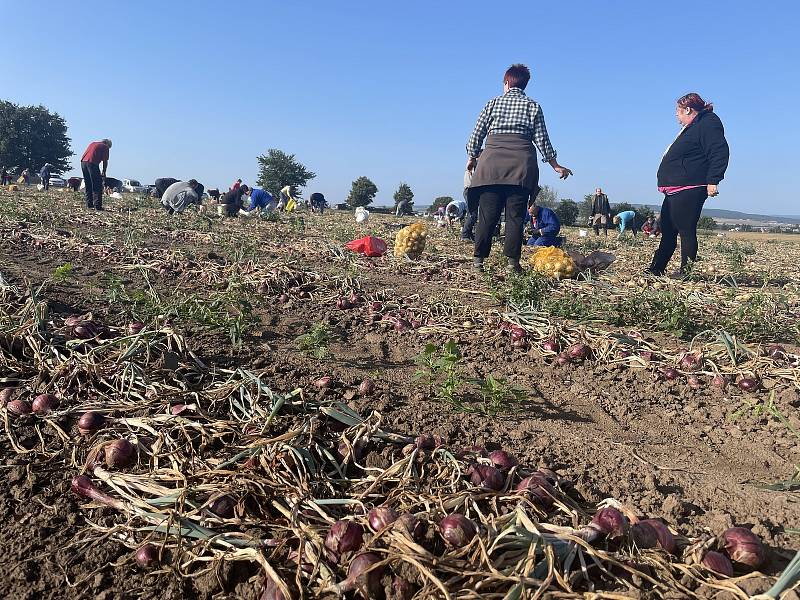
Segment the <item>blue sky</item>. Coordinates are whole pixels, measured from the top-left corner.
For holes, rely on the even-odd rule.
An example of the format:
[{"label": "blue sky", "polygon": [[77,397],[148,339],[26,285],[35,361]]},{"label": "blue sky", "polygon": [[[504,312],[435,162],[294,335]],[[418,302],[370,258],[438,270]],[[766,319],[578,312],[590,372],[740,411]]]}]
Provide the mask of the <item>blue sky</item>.
[{"label": "blue sky", "polygon": [[208,187],[226,187],[239,176],[251,183],[257,172],[256,156],[272,146],[291,152],[318,175],[304,192],[321,191],[332,201],[344,200],[352,180],[364,174],[377,183],[379,202],[388,203],[401,180],[410,184],[420,205],[440,195],[460,195],[465,159],[464,146],[478,113],[488,99],[501,92],[502,73],[511,62],[528,63],[534,75],[527,92],[541,103],[560,162],[576,173],[564,183],[545,164],[540,182],[555,186],[561,197],[580,198],[600,184],[614,201],[658,203],[654,177],[662,152],[675,135],[674,100],[687,91],[697,91],[716,104],[732,149],[732,159],[719,196],[706,206],[775,214],[799,214],[794,170],[799,164],[800,49],[795,28],[800,19],[797,2],[524,2],[276,2],[236,1],[36,2],[0,0],[0,10],[11,20],[27,14],[24,26],[5,27],[0,38],[0,56],[4,56],[0,98],[26,104],[42,104],[66,117],[77,161],[87,142],[106,136],[114,139],[108,175],[152,181],[157,177],[197,178]]}]

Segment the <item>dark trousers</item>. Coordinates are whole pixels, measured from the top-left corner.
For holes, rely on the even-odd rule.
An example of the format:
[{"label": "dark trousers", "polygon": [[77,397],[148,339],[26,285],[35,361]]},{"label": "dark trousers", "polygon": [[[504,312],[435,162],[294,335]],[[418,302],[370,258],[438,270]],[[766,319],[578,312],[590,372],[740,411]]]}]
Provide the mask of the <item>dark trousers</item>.
[{"label": "dark trousers", "polygon": [[504,251],[506,258],[519,259],[521,255],[522,240],[524,218],[530,193],[524,187],[509,185],[491,185],[481,187],[479,205],[477,232],[475,238],[474,257],[485,258],[489,256],[492,243],[492,236],[497,226],[500,222],[502,212],[505,208],[506,221]]},{"label": "dark trousers", "polygon": [[661,210],[661,228],[662,238],[653,258],[650,271],[657,275],[663,274],[677,246],[677,239],[680,234],[681,241],[681,272],[685,271],[688,262],[696,260],[698,244],[697,237],[697,226],[704,203],[707,197],[707,188],[703,186],[665,196]]},{"label": "dark trousers", "polygon": [[474,240],[474,229],[478,219],[478,210],[472,211],[474,212],[467,211],[462,226],[461,234],[461,238],[464,239]]},{"label": "dark trousers", "polygon": [[600,229],[602,225],[606,236],[608,235],[608,226],[610,219],[607,215],[603,223],[602,219],[594,220],[594,231],[596,235],[599,235]]},{"label": "dark trousers", "polygon": [[49,177],[42,179],[42,183],[44,190],[45,191],[49,190],[50,185],[50,181]]},{"label": "dark trousers", "polygon": [[99,164],[88,162],[81,162],[81,167],[85,185],[85,189],[86,207],[91,208],[102,209],[103,180],[100,171]]}]

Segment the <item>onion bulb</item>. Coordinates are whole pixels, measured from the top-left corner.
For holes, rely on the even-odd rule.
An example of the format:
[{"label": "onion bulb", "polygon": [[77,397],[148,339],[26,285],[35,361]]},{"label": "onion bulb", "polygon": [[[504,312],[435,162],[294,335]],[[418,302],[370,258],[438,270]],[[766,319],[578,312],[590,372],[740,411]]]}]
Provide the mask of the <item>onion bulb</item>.
[{"label": "onion bulb", "polygon": [[131,465],[135,457],[135,447],[127,439],[118,439],[111,443],[105,447],[105,459],[106,465],[110,468],[124,468]]},{"label": "onion bulb", "polygon": [[758,382],[755,378],[749,377],[742,377],[737,383],[738,387],[742,390],[748,392],[752,392],[757,390],[759,386]]},{"label": "onion bulb", "polygon": [[392,524],[398,519],[398,515],[396,511],[389,507],[377,507],[370,510],[367,515],[367,519],[370,527],[374,532],[378,532],[384,529],[388,526]]},{"label": "onion bulb", "polygon": [[511,337],[512,341],[515,341],[525,339],[527,336],[527,331],[521,327],[517,326],[513,326],[511,330]]},{"label": "onion bulb", "polygon": [[235,509],[236,503],[232,497],[228,495],[222,495],[214,499],[209,505],[209,511],[220,518],[229,519],[235,517]]},{"label": "onion bulb", "polygon": [[366,396],[370,396],[374,392],[375,388],[375,384],[373,380],[369,378],[365,378],[359,385],[359,395],[363,397]]},{"label": "onion bulb", "polygon": [[10,414],[18,416],[27,415],[31,413],[32,411],[31,405],[25,400],[21,399],[15,399],[8,402],[6,406],[7,410]]},{"label": "onion bulb", "polygon": [[132,321],[128,323],[127,331],[129,335],[135,335],[139,333],[144,329],[145,325],[142,321]]},{"label": "onion bulb", "polygon": [[326,548],[338,557],[345,553],[359,550],[363,544],[363,535],[364,531],[362,526],[352,521],[340,520],[335,522],[329,531],[324,543]]},{"label": "onion bulb", "polygon": [[33,399],[32,408],[33,412],[39,415],[45,415],[57,408],[59,404],[59,400],[56,396],[49,394],[40,394]]},{"label": "onion bulb", "polygon": [[329,376],[324,376],[317,379],[313,382],[314,388],[315,386],[318,390],[329,389],[332,385],[332,378]]},{"label": "onion bulb", "polygon": [[160,561],[158,549],[156,546],[150,543],[146,543],[139,548],[138,548],[135,554],[135,560],[138,565],[143,568],[151,568],[158,565]]},{"label": "onion bulb", "polygon": [[0,406],[5,406],[12,398],[16,388],[10,387],[0,390]]},{"label": "onion bulb", "polygon": [[612,539],[624,536],[628,529],[628,522],[625,516],[618,510],[612,507],[607,507],[599,510],[593,517],[589,527],[603,534]]},{"label": "onion bulb", "polygon": [[671,381],[676,379],[680,377],[680,373],[677,369],[670,367],[662,369],[662,373],[665,379]]},{"label": "onion bulb", "polygon": [[392,582],[392,594],[391,596],[392,600],[411,600],[416,592],[416,587],[406,579],[399,576],[395,576]]},{"label": "onion bulb", "polygon": [[403,513],[395,522],[393,526],[403,532],[412,540],[418,543],[423,540],[427,529],[427,527],[425,523],[412,514],[408,513]]},{"label": "onion bulb", "polygon": [[766,556],[766,551],[758,536],[748,529],[741,527],[733,527],[726,530],[721,537],[722,544],[726,552],[734,562],[756,568],[760,566],[764,563]]},{"label": "onion bulb", "polygon": [[99,491],[94,485],[89,477],[84,475],[78,475],[71,480],[71,489],[73,493],[79,496],[93,500],[121,511],[125,510],[125,504],[119,500],[113,498],[106,494]]},{"label": "onion bulb", "polygon": [[518,465],[518,461],[514,456],[503,450],[495,450],[490,453],[488,458],[494,466],[503,471],[507,471]]},{"label": "onion bulb", "polygon": [[80,417],[78,424],[78,428],[81,434],[86,435],[92,434],[102,428],[105,422],[105,417],[100,413],[93,411],[88,411]]},{"label": "onion bulb", "polygon": [[719,373],[714,376],[712,380],[712,384],[716,387],[723,390],[728,386],[729,382],[728,377]]},{"label": "onion bulb", "polygon": [[703,361],[702,356],[698,351],[693,353],[686,353],[681,359],[679,364],[682,370],[691,372],[699,370],[701,366]]},{"label": "onion bulb", "polygon": [[442,537],[450,546],[457,548],[467,545],[475,536],[477,532],[475,525],[471,520],[460,514],[454,513],[441,520],[439,524],[439,530]]},{"label": "onion bulb", "polygon": [[590,349],[589,346],[583,343],[576,343],[567,348],[567,353],[570,359],[578,361],[582,361],[588,357],[590,353]]},{"label": "onion bulb", "polygon": [[467,473],[473,486],[499,491],[504,487],[505,480],[500,470],[493,466],[486,465],[475,463],[468,468]]},{"label": "onion bulb", "polygon": [[543,349],[548,352],[558,353],[559,347],[558,341],[552,338],[548,338],[543,343]]},{"label": "onion bulb", "polygon": [[702,560],[702,565],[708,569],[720,575],[731,577],[733,576],[733,567],[730,560],[725,555],[715,551],[707,551]]},{"label": "onion bulb", "polygon": [[658,544],[667,552],[674,555],[676,550],[676,545],[674,537],[672,533],[666,525],[662,521],[655,519],[647,519],[639,521],[639,524],[647,525],[653,529],[656,535]]},{"label": "onion bulb", "polygon": [[365,552],[354,557],[348,570],[348,578],[336,587],[343,592],[353,590],[357,590],[363,597],[368,599],[382,597],[383,595],[383,588],[381,584],[381,579],[385,571],[385,566],[378,566],[381,562],[380,556],[372,552]]}]

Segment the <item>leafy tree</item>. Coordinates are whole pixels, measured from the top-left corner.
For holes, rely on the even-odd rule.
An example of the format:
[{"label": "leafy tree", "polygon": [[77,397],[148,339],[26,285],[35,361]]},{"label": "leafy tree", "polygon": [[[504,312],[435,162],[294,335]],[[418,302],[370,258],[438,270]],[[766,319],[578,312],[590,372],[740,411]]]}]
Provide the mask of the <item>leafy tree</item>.
[{"label": "leafy tree", "polygon": [[555,189],[547,185],[542,185],[536,199],[536,204],[539,206],[543,206],[555,210],[558,204],[558,195]]},{"label": "leafy tree", "polygon": [[570,199],[562,199],[558,205],[554,210],[559,219],[560,223],[565,226],[571,226],[575,224],[580,210],[577,203]]},{"label": "leafy tree", "polygon": [[698,222],[697,228],[707,230],[712,230],[717,228],[717,224],[713,218],[708,216],[701,216]]},{"label": "leafy tree", "polygon": [[414,195],[410,187],[407,183],[401,182],[398,188],[393,197],[395,202],[395,208],[399,203],[404,201],[411,205],[413,204],[413,199]]},{"label": "leafy tree", "polygon": [[42,106],[22,106],[6,101],[0,101],[0,164],[11,168],[15,167],[28,168],[35,174],[46,163],[53,164],[53,173],[61,173],[69,168],[68,160],[73,154],[70,145],[71,140],[67,135],[67,126],[65,120],[59,115]]},{"label": "leafy tree", "polygon": [[305,187],[308,181],[315,178],[316,174],[308,169],[296,159],[294,154],[288,154],[278,149],[268,149],[266,155],[258,156],[259,172],[256,184],[275,195],[288,184],[294,187],[296,197],[300,197],[300,188]]},{"label": "leafy tree", "polygon": [[453,198],[449,196],[440,196],[435,199],[432,204],[430,208],[430,212],[434,212],[440,207],[446,207],[449,203],[453,201]]},{"label": "leafy tree", "polygon": [[373,201],[378,191],[377,187],[368,177],[362,176],[352,182],[351,190],[346,200],[347,204],[351,207],[367,206]]}]

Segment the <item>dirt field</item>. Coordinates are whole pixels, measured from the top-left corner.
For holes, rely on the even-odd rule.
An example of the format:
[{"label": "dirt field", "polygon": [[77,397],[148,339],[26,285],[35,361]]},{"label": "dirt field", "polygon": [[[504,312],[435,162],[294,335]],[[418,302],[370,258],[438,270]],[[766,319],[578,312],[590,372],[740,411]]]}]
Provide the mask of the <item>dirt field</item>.
[{"label": "dirt field", "polygon": [[[383,580],[390,598],[412,597],[392,588],[393,578],[409,584],[418,598],[532,597],[537,588],[557,598],[595,592],[631,597],[740,597],[767,590],[799,546],[800,376],[798,350],[800,303],[799,246],[795,241],[702,237],[699,261],[688,281],[642,277],[657,242],[567,234],[570,249],[612,251],[618,259],[603,273],[561,282],[505,274],[497,246],[485,275],[471,270],[471,248],[450,231],[430,228],[425,254],[417,261],[387,257],[367,258],[344,250],[342,243],[369,233],[389,241],[408,220],[372,216],[368,226],[356,226],[349,212],[225,220],[190,213],[170,218],[150,201],[131,196],[107,203],[103,213],[87,212],[72,193],[0,192],[0,387],[15,388],[10,398],[31,401],[39,393],[55,394],[61,402],[50,414],[17,416],[4,400],[0,438],[0,542],[7,558],[0,563],[1,598],[277,598],[265,588],[265,575],[282,581],[291,597],[336,597],[330,586],[346,577],[351,554],[326,556],[322,541],[334,520],[348,517],[365,524],[364,512],[384,503],[432,524],[418,545],[394,531],[365,535],[365,543],[385,561]],[[536,570],[523,559],[531,542],[518,529],[530,519],[548,533],[586,526],[600,501],[611,498],[634,516],[664,519],[678,539],[677,556],[620,540],[599,541],[576,552],[590,567],[564,578]],[[738,565],[733,580],[691,564],[726,528],[750,527],[769,549],[759,574]],[[505,449],[519,459],[499,492],[486,491],[463,476],[477,451]],[[445,513],[465,513],[479,525],[478,537],[464,549],[450,550],[433,530]],[[556,502],[514,493],[519,480],[542,466],[558,474],[548,485]],[[72,478],[82,473],[118,504],[88,500],[69,491]],[[108,467],[109,443],[121,437],[135,444],[133,464]],[[162,550],[158,567],[137,567],[133,552],[148,539]],[[527,545],[521,556],[497,546],[514,522]],[[104,428],[82,435],[77,420],[89,409],[105,415]],[[560,364],[557,355],[577,343],[587,344],[590,355]],[[437,451],[414,438],[432,434]],[[680,360],[689,351],[698,352],[697,364]],[[536,565],[558,565],[547,552]],[[754,391],[740,389],[742,379],[753,380]]]}]

